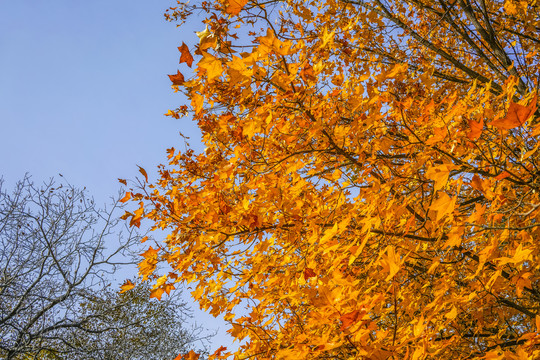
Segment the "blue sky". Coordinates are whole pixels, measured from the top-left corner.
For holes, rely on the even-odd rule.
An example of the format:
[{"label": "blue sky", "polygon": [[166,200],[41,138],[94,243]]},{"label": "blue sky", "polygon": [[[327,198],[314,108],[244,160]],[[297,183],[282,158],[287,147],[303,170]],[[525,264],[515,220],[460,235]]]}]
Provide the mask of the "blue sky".
[{"label": "blue sky", "polygon": [[176,120],[162,115],[170,108],[175,108],[186,100],[172,92],[167,74],[175,73],[178,67],[179,54],[177,47],[184,41],[192,45],[197,39],[193,32],[199,24],[178,29],[163,19],[163,12],[174,1],[122,0],[96,0],[92,1],[70,0],[19,0],[0,2],[0,11],[3,15],[0,24],[0,118],[2,122],[0,149],[0,169],[5,179],[10,182],[20,178],[28,171],[38,180],[62,173],[73,184],[87,187],[98,200],[114,192],[118,187],[117,178],[132,178],[138,174],[136,164],[146,167],[150,175],[158,164],[166,160],[165,148],[182,145],[179,131],[193,138],[192,143],[196,148],[199,136],[195,125],[188,119]]},{"label": "blue sky", "polygon": [[[0,2],[0,113],[0,175],[10,187],[28,171],[37,183],[60,174],[74,186],[87,188],[97,201],[103,203],[120,188],[117,178],[132,179],[139,175],[137,165],[144,167],[152,180],[157,165],[166,161],[165,149],[172,147],[183,148],[183,141],[178,132],[191,137],[190,143],[196,150],[200,150],[199,133],[195,124],[188,119],[178,120],[163,116],[169,108],[174,109],[186,101],[181,95],[172,91],[167,74],[177,73],[179,56],[178,47],[183,41],[190,46],[199,41],[193,31],[205,28],[198,22],[179,28],[163,19],[165,8],[176,5],[174,0],[155,0],[5,0]],[[220,333],[214,340],[215,349],[223,344],[231,349],[230,340],[224,332],[224,323],[197,312],[196,319],[208,327],[221,327]]]}]

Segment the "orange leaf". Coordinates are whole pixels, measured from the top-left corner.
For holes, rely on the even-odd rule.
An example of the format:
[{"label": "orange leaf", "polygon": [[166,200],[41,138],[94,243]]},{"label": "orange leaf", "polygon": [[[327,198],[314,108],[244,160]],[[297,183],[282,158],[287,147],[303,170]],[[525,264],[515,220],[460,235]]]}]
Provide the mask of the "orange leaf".
[{"label": "orange leaf", "polygon": [[469,140],[473,141],[479,138],[482,132],[483,127],[484,125],[484,121],[482,117],[479,122],[477,122],[473,120],[469,120],[468,123],[470,130],[467,136]]},{"label": "orange leaf", "polygon": [[437,212],[436,221],[440,220],[447,215],[452,213],[454,211],[456,199],[449,196],[444,192],[439,194],[439,198],[432,203],[431,208],[432,210]]},{"label": "orange leaf", "polygon": [[227,347],[223,346],[221,346],[212,354],[215,356],[220,357],[222,352],[227,350]]},{"label": "orange leaf", "polygon": [[177,119],[181,118],[180,117],[178,113],[173,111],[169,109],[167,113],[163,114],[166,116],[171,116]]},{"label": "orange leaf", "polygon": [[147,173],[142,167],[138,166],[139,170],[139,171],[145,178],[146,182],[148,182],[148,178]]},{"label": "orange leaf", "polygon": [[197,114],[203,109],[204,103],[204,97],[196,93],[192,95],[191,100],[191,105],[193,108],[196,114]]},{"label": "orange leaf", "polygon": [[363,314],[364,313],[359,310],[355,310],[351,312],[341,316],[340,319],[342,323],[341,329],[342,331],[348,328],[362,318]]},{"label": "orange leaf", "polygon": [[222,74],[223,70],[221,62],[219,59],[208,53],[204,52],[203,54],[203,58],[198,64],[199,67],[206,70],[209,82],[218,77]]},{"label": "orange leaf", "polygon": [[304,270],[304,279],[307,280],[308,278],[315,277],[316,275],[316,273],[312,270],[314,269],[306,268]]},{"label": "orange leaf", "polygon": [[161,300],[162,295],[164,292],[165,291],[161,288],[157,288],[152,290],[151,290],[150,294],[150,298],[158,298],[156,299]]},{"label": "orange leaf", "polygon": [[484,187],[482,179],[476,174],[474,174],[472,178],[470,183],[472,188],[482,192],[484,192]]},{"label": "orange leaf", "polygon": [[141,227],[140,226],[141,219],[142,217],[144,212],[144,208],[142,205],[142,201],[140,204],[139,202],[140,208],[135,211],[131,218],[130,225],[131,226]]},{"label": "orange leaf", "polygon": [[247,3],[247,0],[229,0],[228,3],[226,10],[227,13],[233,15],[237,15]]},{"label": "orange leaf", "polygon": [[150,246],[148,250],[141,254],[140,255],[146,258],[155,257],[157,256],[159,249],[154,249]]},{"label": "orange leaf", "polygon": [[306,82],[310,81],[314,81],[316,80],[316,76],[315,76],[313,67],[309,64],[309,63],[305,65],[300,72],[300,75],[302,79]]},{"label": "orange leaf", "polygon": [[178,70],[177,69],[177,74],[173,75],[168,75],[174,86],[175,85],[182,85],[185,81],[183,74]]},{"label": "orange leaf", "polygon": [[497,180],[501,180],[506,178],[512,175],[506,171],[503,171],[503,172],[496,176],[495,179]]},{"label": "orange leaf", "polygon": [[128,291],[134,288],[135,286],[130,280],[126,280],[122,286],[121,284],[121,289],[120,293],[123,293]]},{"label": "orange leaf", "polygon": [[127,181],[124,179],[122,179],[118,178],[118,181],[122,184],[126,186],[127,186]]},{"label": "orange leaf", "polygon": [[454,305],[451,310],[446,314],[445,315],[446,318],[450,320],[452,320],[456,318],[458,314],[457,308]]},{"label": "orange leaf", "polygon": [[194,60],[193,56],[191,54],[187,45],[183,42],[182,44],[178,49],[181,53],[180,59],[179,63],[185,63],[190,67],[191,67]]},{"label": "orange leaf", "polygon": [[446,184],[448,180],[450,172],[456,167],[450,164],[445,164],[433,167],[432,167],[427,170],[425,174],[426,178],[434,181],[434,189],[439,190],[443,188]]},{"label": "orange leaf", "polygon": [[132,193],[130,192],[126,192],[125,196],[119,201],[123,203],[124,203],[128,201],[132,197]]},{"label": "orange leaf", "polygon": [[167,295],[170,295],[170,291],[175,289],[174,285],[172,284],[165,284],[163,287],[164,290]]},{"label": "orange leaf", "polygon": [[503,118],[492,121],[489,125],[491,125],[501,129],[509,130],[523,125],[535,111],[537,107],[537,95],[535,95],[531,102],[528,106],[524,106],[511,101],[508,110],[507,115]]},{"label": "orange leaf", "polygon": [[196,353],[192,350],[190,350],[188,354],[184,355],[183,358],[185,360],[198,360],[200,356],[200,355]]}]

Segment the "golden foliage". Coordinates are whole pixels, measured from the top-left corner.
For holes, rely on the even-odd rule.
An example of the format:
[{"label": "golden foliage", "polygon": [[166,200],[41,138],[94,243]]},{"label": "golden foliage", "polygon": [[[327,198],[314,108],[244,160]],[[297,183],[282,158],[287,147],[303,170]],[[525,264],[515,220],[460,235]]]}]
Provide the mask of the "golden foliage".
[{"label": "golden foliage", "polygon": [[[243,342],[236,355],[241,359],[428,359],[534,359],[540,357],[540,228],[540,163],[537,100],[540,41],[540,5],[535,1],[397,0],[230,1],[216,0],[192,7],[184,4],[166,13],[169,19],[187,20],[193,14],[207,13],[205,31],[183,40],[195,44],[195,70],[189,79],[170,78],[189,97],[192,118],[198,123],[206,149],[201,153],[170,149],[168,165],[160,167],[160,178],[135,199],[143,204],[133,223],[143,216],[169,232],[165,245],[148,253],[140,268],[146,278],[160,263],[171,268],[155,289],[180,281],[189,282],[201,307],[231,322],[230,334]],[[223,358],[230,354],[219,351],[210,357]],[[190,58],[189,49],[182,48],[182,57]]]}]

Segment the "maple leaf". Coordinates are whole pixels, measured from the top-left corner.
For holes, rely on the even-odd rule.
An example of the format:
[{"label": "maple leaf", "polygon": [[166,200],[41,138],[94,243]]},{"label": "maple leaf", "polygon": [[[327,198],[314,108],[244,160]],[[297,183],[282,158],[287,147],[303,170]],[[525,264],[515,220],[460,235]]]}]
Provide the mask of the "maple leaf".
[{"label": "maple leaf", "polygon": [[125,196],[119,201],[123,203],[126,202],[131,199],[132,195],[132,193],[130,192],[126,192]]},{"label": "maple leaf", "polygon": [[434,180],[435,184],[434,185],[434,190],[436,191],[442,189],[446,184],[448,180],[450,173],[450,171],[456,167],[452,165],[447,164],[443,165],[432,167],[427,170],[425,176],[429,179]]},{"label": "maple leaf", "polygon": [[222,352],[227,350],[227,347],[223,346],[221,346],[212,354],[215,356],[220,357]]},{"label": "maple leaf", "polygon": [[150,294],[150,298],[158,298],[156,299],[161,300],[162,295],[164,292],[164,288],[163,290],[160,286],[159,288],[153,289],[151,290]]},{"label": "maple leaf", "polygon": [[316,77],[314,73],[313,67],[308,63],[302,69],[300,73],[301,78],[305,81],[312,81],[316,80]]},{"label": "maple leaf", "polygon": [[431,209],[437,212],[436,221],[439,221],[454,211],[455,205],[456,200],[447,195],[447,194],[443,192],[439,194],[439,198],[432,203]]},{"label": "maple leaf", "polygon": [[199,39],[200,44],[204,42],[207,38],[211,36],[212,34],[208,27],[208,25],[206,25],[204,30],[200,32],[196,32],[196,35]]},{"label": "maple leaf", "polygon": [[177,70],[177,74],[172,75],[168,75],[174,86],[175,85],[182,85],[185,81],[183,74],[181,74],[179,70]]},{"label": "maple leaf", "polygon": [[363,312],[359,310],[355,310],[353,311],[348,313],[341,316],[340,320],[342,323],[341,329],[342,331],[348,328],[358,321],[363,317]]},{"label": "maple leaf", "polygon": [[184,63],[184,62],[190,67],[191,67],[194,60],[193,56],[191,54],[187,45],[183,42],[182,43],[182,44],[178,49],[181,53],[180,59],[179,63]]},{"label": "maple leaf", "polygon": [[315,277],[316,275],[316,273],[312,270],[314,269],[306,268],[305,267],[303,275],[305,280],[310,279],[308,278]]},{"label": "maple leaf", "polygon": [[123,293],[128,291],[134,288],[135,286],[130,280],[126,280],[122,286],[121,284],[121,289],[120,293]]},{"label": "maple leaf", "polygon": [[506,115],[505,117],[493,121],[488,125],[494,126],[498,128],[509,130],[521,126],[533,115],[537,108],[537,95],[535,95],[531,101],[528,106],[524,106],[511,101]]},{"label": "maple leaf", "polygon": [[468,139],[472,141],[473,141],[479,138],[482,132],[484,124],[483,118],[481,118],[479,122],[477,122],[473,120],[472,119],[468,121],[469,131],[467,135]]},{"label": "maple leaf", "polygon": [[199,46],[198,53],[207,49],[212,48],[216,48],[218,47],[217,38],[209,29],[207,24],[204,30],[200,32],[196,32],[197,37],[199,37]]},{"label": "maple leaf", "polygon": [[449,319],[450,320],[452,320],[456,318],[458,314],[457,308],[454,306],[446,315],[445,313],[445,317]]},{"label": "maple leaf", "polygon": [[140,254],[140,256],[142,256],[146,258],[155,258],[159,252],[159,248],[157,249],[153,249],[151,245],[146,251]]},{"label": "maple leaf", "polygon": [[139,206],[140,206],[133,214],[126,212],[126,214],[130,216],[130,226],[133,226],[140,227],[141,220],[144,213],[144,208],[142,203],[140,203]]},{"label": "maple leaf", "polygon": [[200,356],[200,355],[196,353],[192,350],[191,350],[187,353],[189,354],[184,355],[183,358],[185,360],[198,360]]},{"label": "maple leaf", "polygon": [[221,75],[223,71],[222,65],[220,60],[214,56],[206,52],[203,52],[203,60],[199,61],[198,66],[206,71],[208,77],[208,81],[212,81]]},{"label": "maple leaf", "polygon": [[242,8],[247,4],[247,0],[227,0],[228,5],[226,7],[226,12],[229,14],[234,15],[238,15]]}]

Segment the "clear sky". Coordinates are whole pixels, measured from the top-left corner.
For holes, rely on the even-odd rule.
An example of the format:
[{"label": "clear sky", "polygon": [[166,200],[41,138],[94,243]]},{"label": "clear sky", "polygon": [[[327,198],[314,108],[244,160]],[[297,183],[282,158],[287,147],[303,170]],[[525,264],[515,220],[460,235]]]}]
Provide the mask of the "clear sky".
[{"label": "clear sky", "polygon": [[[166,161],[166,149],[172,147],[183,148],[183,141],[178,132],[191,137],[190,143],[196,150],[200,150],[199,133],[195,124],[188,119],[177,120],[163,115],[169,109],[174,109],[186,101],[181,95],[172,91],[167,74],[177,73],[179,56],[178,47],[183,41],[191,46],[199,40],[193,32],[205,28],[200,23],[187,25],[178,30],[175,25],[164,20],[163,11],[177,2],[169,0],[0,0],[0,125],[0,175],[10,187],[28,171],[37,183],[61,173],[72,185],[87,188],[98,202],[104,202],[120,188],[117,178],[132,179],[139,175],[137,165],[144,167],[152,179],[157,165]],[[215,349],[222,343],[230,348],[230,340],[224,333],[223,323],[203,314],[197,314],[196,318],[209,327],[221,327],[220,335],[214,339]]]}]

